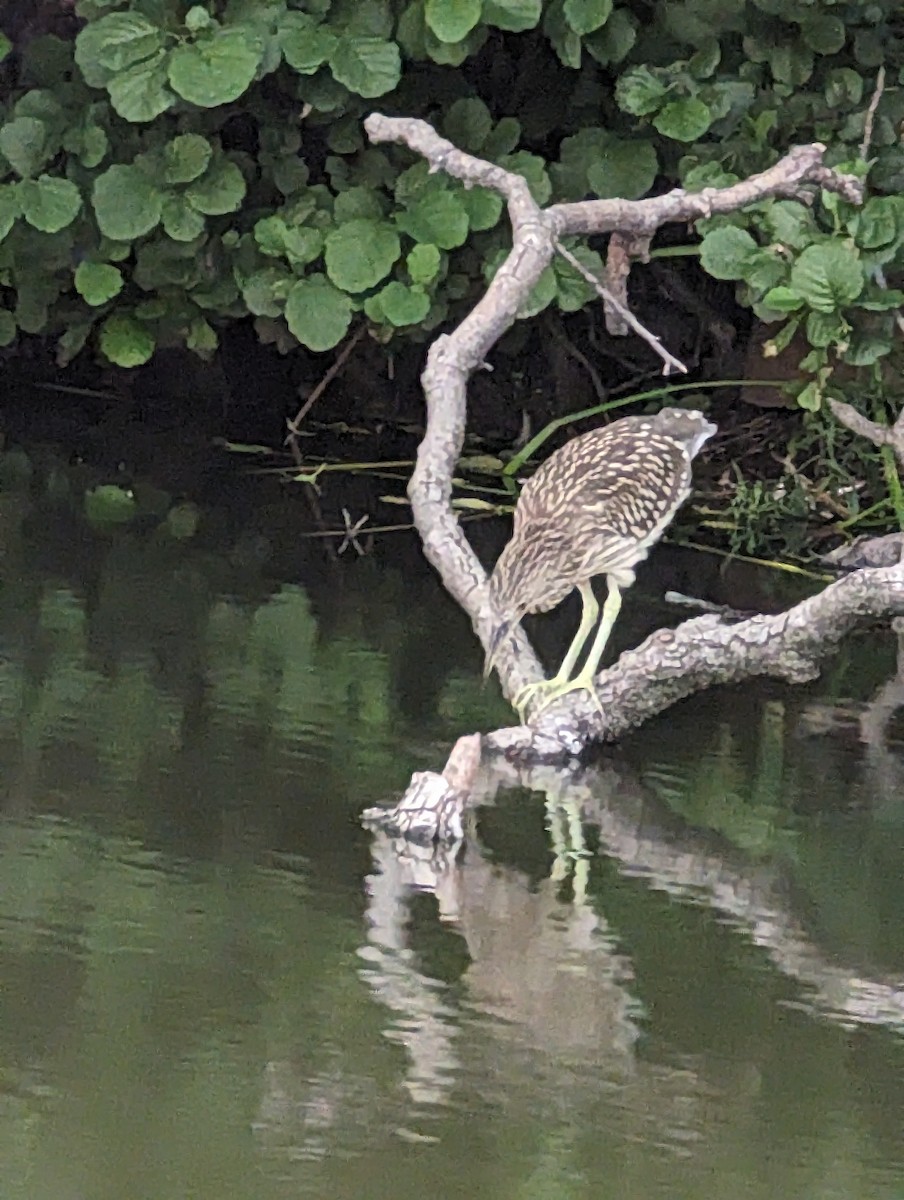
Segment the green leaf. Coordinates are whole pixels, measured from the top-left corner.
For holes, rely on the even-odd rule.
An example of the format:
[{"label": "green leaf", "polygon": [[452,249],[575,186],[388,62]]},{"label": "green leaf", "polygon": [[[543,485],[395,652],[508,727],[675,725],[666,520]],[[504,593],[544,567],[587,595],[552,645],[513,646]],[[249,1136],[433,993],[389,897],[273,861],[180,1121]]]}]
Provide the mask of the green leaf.
[{"label": "green leaf", "polygon": [[239,280],[242,296],[250,312],[255,316],[278,317],[283,313],[287,297],[295,282],[295,277],[283,269],[274,266],[261,269]]},{"label": "green leaf", "polygon": [[102,526],[128,523],[137,515],[138,505],[131,491],[115,484],[104,484],[87,491],[84,496],[85,517],[90,524]]},{"label": "green leaf", "polygon": [[846,41],[846,30],[844,22],[837,17],[827,14],[814,14],[801,21],[800,27],[804,42],[816,53],[822,55],[833,55],[842,50]]},{"label": "green leaf", "polygon": [[503,117],[490,133],[483,146],[483,156],[493,161],[498,161],[502,156],[513,152],[521,137],[521,124],[513,117]]},{"label": "green leaf", "polygon": [[[597,296],[596,290],[562,255],[557,255],[553,262],[553,266],[556,278],[556,299],[558,306],[562,311],[571,312],[577,311]],[[576,259],[601,282],[604,271],[603,263],[599,254],[583,245],[567,247]]]},{"label": "green leaf", "polygon": [[182,194],[169,194],[164,200],[162,210],[162,222],[165,231],[170,238],[180,242],[191,242],[205,231],[206,223],[204,215],[191,206]]},{"label": "green leaf", "polygon": [[544,269],[538,281],[519,310],[518,315],[519,319],[528,319],[535,316],[555,300],[558,286],[555,271],[551,265]]},{"label": "green leaf", "polygon": [[563,0],[553,0],[545,9],[543,21],[543,30],[561,63],[567,67],[576,70],[580,68],[582,60],[582,44],[580,36],[575,33],[565,18]]},{"label": "green leaf", "polygon": [[218,337],[216,331],[204,317],[196,317],[190,324],[186,340],[186,347],[202,357],[208,358],[213,355],[218,346]]},{"label": "green leaf", "polygon": [[419,243],[408,253],[406,260],[406,268],[413,283],[420,284],[426,284],[432,282],[439,272],[441,263],[441,255],[439,249],[434,245],[427,243]]},{"label": "green leaf", "polygon": [[94,181],[92,201],[99,228],[104,235],[118,241],[131,241],[151,231],[160,221],[163,198],[161,193],[142,170],[133,164],[117,164],[110,167]]},{"label": "green leaf", "polygon": [[708,106],[701,100],[694,96],[666,103],[654,117],[653,124],[659,133],[666,137],[685,142],[692,142],[703,136],[712,125],[713,116]]},{"label": "green leaf", "polygon": [[189,102],[205,108],[215,107],[235,101],[246,91],[254,79],[261,60],[262,46],[259,40],[239,29],[220,29],[212,36],[176,46],[170,54],[169,69],[169,82],[176,93]]},{"label": "green leaf", "polygon": [[396,43],[372,37],[346,37],[341,38],[329,61],[333,77],[351,91],[365,98],[374,98],[382,95],[396,87],[400,79],[401,67],[399,49]]},{"label": "green leaf", "polygon": [[337,47],[337,37],[328,27],[319,25],[313,17],[306,13],[292,11],[284,14],[279,23],[278,40],[284,56],[291,67],[303,74],[312,74],[326,62]]},{"label": "green leaf", "polygon": [[862,76],[851,68],[841,67],[829,71],[825,80],[825,100],[830,107],[851,109],[859,106],[862,100],[864,87],[864,81]]},{"label": "green leaf", "polygon": [[294,266],[305,266],[314,261],[320,254],[323,248],[323,236],[319,230],[307,227],[291,227],[282,217],[275,216],[259,219],[254,228],[254,238],[262,253],[270,257],[284,257]]},{"label": "green leaf", "polygon": [[719,41],[714,37],[707,39],[691,57],[688,63],[688,68],[692,76],[696,79],[706,79],[712,76],[721,62],[721,47]]},{"label": "green leaf", "polygon": [[534,28],[539,24],[542,13],[542,0],[484,0],[482,16],[483,23],[510,32],[522,32]]},{"label": "green leaf", "polygon": [[763,303],[771,310],[781,313],[788,313],[796,311],[802,307],[803,301],[800,295],[790,287],[784,286],[778,286],[769,290],[763,298]]},{"label": "green leaf", "polygon": [[155,347],[155,338],[149,329],[132,317],[121,314],[115,314],[108,317],[101,326],[99,341],[101,350],[110,361],[117,365],[130,368],[144,364],[152,357]]},{"label": "green leaf", "polygon": [[806,336],[809,343],[815,347],[824,349],[846,340],[850,327],[839,314],[834,313],[830,314],[815,312],[810,312],[807,317],[806,326]]},{"label": "green leaf", "polygon": [[668,93],[665,85],[644,66],[630,69],[622,74],[617,81],[615,92],[616,102],[623,111],[636,116],[648,115],[657,111],[663,103]]},{"label": "green leaf", "polygon": [[15,319],[12,313],[5,309],[0,309],[0,346],[4,347],[9,345],[15,340],[17,332],[17,327]]},{"label": "green leaf", "polygon": [[209,28],[215,23],[208,10],[198,4],[189,9],[185,16],[184,21],[185,27],[191,32],[198,32]]},{"label": "green leaf", "polygon": [[564,14],[569,25],[574,32],[582,36],[592,33],[604,25],[607,21],[612,11],[612,0],[564,0]]},{"label": "green leaf", "polygon": [[0,63],[8,56],[12,49],[12,43],[6,35],[0,32]]},{"label": "green leaf", "polygon": [[856,250],[848,244],[836,241],[811,245],[804,250],[793,265],[791,273],[791,286],[813,309],[823,312],[830,312],[858,299],[864,285],[864,273]]},{"label": "green leaf", "polygon": [[336,224],[342,224],[358,217],[381,219],[385,214],[380,194],[370,188],[355,186],[347,189],[337,195],[333,209],[333,214]]},{"label": "green leaf", "polygon": [[430,191],[421,196],[408,210],[397,215],[396,220],[399,227],[416,241],[433,244],[445,250],[456,248],[466,241],[469,228],[468,216],[460,196],[447,190],[439,191]]},{"label": "green leaf", "polygon": [[604,26],[585,39],[583,44],[593,58],[601,64],[605,66],[621,63],[627,56],[637,40],[637,31],[631,14],[620,8],[615,10]]},{"label": "green leaf", "polygon": [[502,197],[497,193],[486,188],[477,186],[470,189],[466,189],[458,194],[467,214],[471,231],[483,231],[494,227],[498,222],[501,215],[503,204]]},{"label": "green leaf", "polygon": [[47,148],[48,131],[43,121],[30,117],[18,117],[5,123],[0,130],[0,151],[19,176],[26,178],[33,176],[49,159],[52,151]]},{"label": "green leaf", "polygon": [[781,246],[801,250],[812,242],[818,231],[811,209],[797,201],[781,200],[771,202],[764,215],[763,224],[773,242]]},{"label": "green leaf", "polygon": [[209,165],[213,151],[207,139],[199,134],[187,133],[175,136],[166,146],[164,152],[164,178],[167,183],[174,184],[190,183],[201,176]]},{"label": "green leaf", "polygon": [[76,321],[67,328],[57,341],[56,361],[58,366],[63,367],[67,365],[78,355],[85,345],[93,327],[93,318],[88,320]]},{"label": "green leaf", "polygon": [[24,218],[31,226],[45,233],[55,233],[70,225],[81,210],[82,198],[76,185],[69,180],[42,175],[36,180],[26,179],[19,184],[19,197]]},{"label": "green leaf", "polygon": [[330,280],[345,291],[356,293],[372,288],[388,275],[400,254],[399,237],[388,223],[365,219],[355,219],[334,230],[326,237],[324,255],[325,267]]},{"label": "green leaf", "polygon": [[112,105],[116,112],[126,120],[137,123],[151,121],[175,104],[177,98],[167,86],[167,55],[161,50],[156,56],[137,64],[130,69],[114,76],[109,82],[108,89]]},{"label": "green leaf", "polygon": [[241,171],[235,163],[224,157],[217,157],[211,163],[205,174],[187,187],[184,194],[187,200],[197,211],[209,215],[222,215],[236,211],[240,208],[246,192],[246,183]]},{"label": "green leaf", "polygon": [[479,153],[491,132],[493,124],[489,109],[483,101],[478,98],[462,98],[452,103],[444,118],[442,127],[444,135],[458,148],[474,154]]},{"label": "green leaf", "polygon": [[597,160],[591,163],[587,171],[587,180],[595,195],[601,199],[619,198],[636,199],[648,193],[654,182],[658,171],[658,161],[654,146],[648,141],[630,140],[608,137]]},{"label": "green leaf", "polygon": [[441,42],[456,43],[462,41],[481,20],[482,0],[425,0],[425,19],[428,27]]},{"label": "green leaf", "polygon": [[286,301],[285,316],[289,331],[304,345],[316,352],[324,351],[335,347],[346,333],[351,320],[351,304],[348,296],[336,288],[322,275],[317,274],[298,280],[292,288]]},{"label": "green leaf", "polygon": [[75,47],[75,60],[90,87],[104,87],[112,75],[126,70],[164,49],[165,33],[138,12],[110,13],[88,24],[77,35]]},{"label": "green leaf", "polygon": [[857,214],[851,223],[857,244],[869,250],[889,245],[904,235],[904,198],[897,196],[872,197]]},{"label": "green leaf", "polygon": [[420,286],[409,287],[399,281],[392,281],[378,293],[377,298],[384,316],[389,323],[397,327],[419,324],[426,316],[430,308],[430,299]]},{"label": "green leaf", "polygon": [[816,381],[812,381],[803,388],[798,394],[796,398],[796,402],[798,406],[808,411],[817,411],[821,408],[822,391],[819,385]]},{"label": "green leaf", "polygon": [[545,159],[525,151],[518,151],[501,158],[500,165],[508,170],[521,175],[527,183],[532,197],[537,204],[542,205],[547,204],[552,192],[552,186],[546,170]]},{"label": "green leaf", "polygon": [[123,278],[118,268],[106,263],[81,262],[76,270],[74,280],[76,290],[90,306],[102,305],[120,293],[123,286]]},{"label": "green leaf", "polygon": [[0,184],[0,243],[6,238],[21,213],[21,204],[18,193],[18,184]]},{"label": "green leaf", "polygon": [[701,265],[713,278],[727,280],[744,278],[745,264],[758,249],[757,244],[751,235],[744,230],[731,226],[725,226],[708,232],[701,243],[700,252]]}]

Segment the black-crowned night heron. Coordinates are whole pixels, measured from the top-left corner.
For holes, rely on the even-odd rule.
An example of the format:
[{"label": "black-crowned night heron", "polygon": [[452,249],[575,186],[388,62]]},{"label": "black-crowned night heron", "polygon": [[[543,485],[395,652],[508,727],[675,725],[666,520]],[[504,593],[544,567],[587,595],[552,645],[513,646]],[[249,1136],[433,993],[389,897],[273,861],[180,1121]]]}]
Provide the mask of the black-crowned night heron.
[{"label": "black-crowned night heron", "polygon": [[[575,438],[549,457],[524,486],[515,507],[513,535],[499,557],[489,582],[497,624],[486,659],[485,676],[490,673],[503,638],[529,613],[545,612],[556,606],[576,587],[584,602],[579,627],[555,677],[523,689],[514,700],[522,720],[532,703],[536,714],[557,698],[575,689],[586,689],[599,707],[593,679],[621,604],[621,592],[635,581],[634,567],[644,559],[691,492],[692,460],[717,428],[698,411],[665,408],[654,416],[631,416]],[[574,668],[600,613],[591,583],[593,576],[607,575],[608,593],[598,628],[582,669],[574,676]]]}]

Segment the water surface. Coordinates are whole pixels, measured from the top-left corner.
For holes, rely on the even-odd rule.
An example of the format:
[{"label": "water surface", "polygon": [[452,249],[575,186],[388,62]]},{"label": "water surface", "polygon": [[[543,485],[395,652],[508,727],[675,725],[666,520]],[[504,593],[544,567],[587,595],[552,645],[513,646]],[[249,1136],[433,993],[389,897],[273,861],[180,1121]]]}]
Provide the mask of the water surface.
[{"label": "water surface", "polygon": [[[411,547],[333,562],[318,551],[297,574],[249,564],[234,533],[219,545],[174,544],[144,531],[89,532],[34,508],[20,489],[0,493],[0,1147],[4,1200],[281,1200],[293,1197],[614,1197],[899,1198],[904,1192],[904,901],[904,800],[896,742],[863,743],[857,707],[838,714],[836,700],[867,702],[894,669],[894,645],[876,632],[851,643],[818,686],[802,692],[766,685],[701,696],[650,727],[584,777],[580,806],[588,855],[555,857],[575,808],[540,776],[497,793],[459,865],[437,873],[370,840],[356,823],[360,808],[393,797],[415,769],[440,766],[455,735],[508,720],[495,691],[482,691],[471,634]],[[629,641],[660,618],[654,565],[619,636]],[[683,564],[667,585],[713,584],[712,568]],[[542,636],[566,640],[552,620]]]}]

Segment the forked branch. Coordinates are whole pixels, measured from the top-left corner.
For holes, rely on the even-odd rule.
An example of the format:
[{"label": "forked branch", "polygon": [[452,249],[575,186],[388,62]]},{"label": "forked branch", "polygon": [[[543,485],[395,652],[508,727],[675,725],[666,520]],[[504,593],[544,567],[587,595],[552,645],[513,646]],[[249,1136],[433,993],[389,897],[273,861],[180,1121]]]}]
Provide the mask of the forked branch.
[{"label": "forked branch", "polygon": [[[863,202],[862,182],[823,165],[824,146],[816,144],[794,148],[770,169],[732,186],[693,193],[678,189],[645,200],[596,200],[539,207],[522,176],[458,150],[423,121],[372,115],[364,123],[371,141],[403,143],[438,169],[469,186],[479,185],[498,191],[506,201],[512,232],[512,249],[479,302],[452,333],[439,337],[430,348],[422,379],[427,403],[427,425],[407,493],[426,554],[450,593],[467,612],[485,648],[493,631],[484,570],[466,539],[451,506],[452,475],[465,441],[468,377],[484,364],[495,342],[512,326],[529,294],[565,236],[617,233],[622,244],[644,246],[663,225],[728,213],[773,197],[810,198],[817,187],[837,193],[853,204]],[[492,734],[490,743],[530,755],[576,753],[591,741],[616,737],[686,695],[717,683],[738,681],[756,674],[795,680],[813,678],[818,658],[860,621],[904,613],[904,567],[857,572],[780,617],[758,617],[729,627],[712,615],[688,621],[674,631],[660,631],[597,678],[605,716],[585,706],[578,692],[549,707],[535,727]],[[541,677],[540,665],[521,631],[501,651],[497,667],[508,698]],[[653,332],[641,330],[652,346],[660,345]],[[677,362],[660,348],[667,367]]]}]

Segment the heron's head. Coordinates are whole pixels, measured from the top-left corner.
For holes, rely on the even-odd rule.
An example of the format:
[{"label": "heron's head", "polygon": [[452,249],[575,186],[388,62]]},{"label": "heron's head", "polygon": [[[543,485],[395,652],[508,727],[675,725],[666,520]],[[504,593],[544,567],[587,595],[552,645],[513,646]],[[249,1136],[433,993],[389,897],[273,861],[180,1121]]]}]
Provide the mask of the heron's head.
[{"label": "heron's head", "polygon": [[514,534],[501,553],[489,581],[490,596],[496,624],[485,659],[484,679],[490,675],[504,640],[520,623],[525,614],[547,611],[557,605],[574,587],[573,579],[569,575],[569,564],[564,561],[565,547],[563,538],[552,529],[547,533],[539,522],[532,522],[529,536]]},{"label": "heron's head", "polygon": [[706,418],[699,410],[664,407],[652,419],[651,424],[655,430],[685,444],[689,458],[693,459],[705,442],[717,432],[717,426]]}]

